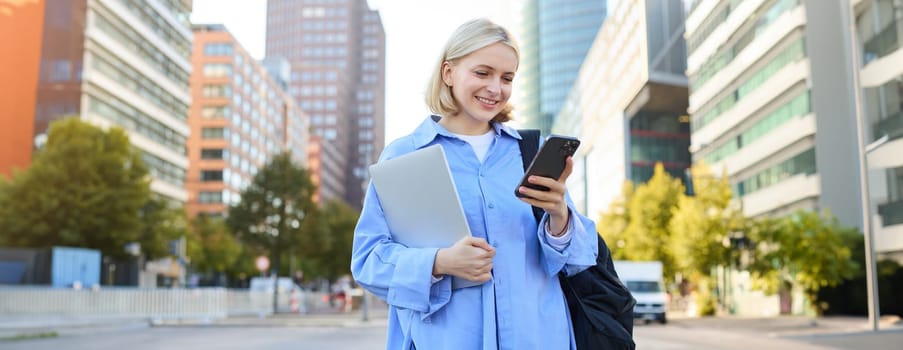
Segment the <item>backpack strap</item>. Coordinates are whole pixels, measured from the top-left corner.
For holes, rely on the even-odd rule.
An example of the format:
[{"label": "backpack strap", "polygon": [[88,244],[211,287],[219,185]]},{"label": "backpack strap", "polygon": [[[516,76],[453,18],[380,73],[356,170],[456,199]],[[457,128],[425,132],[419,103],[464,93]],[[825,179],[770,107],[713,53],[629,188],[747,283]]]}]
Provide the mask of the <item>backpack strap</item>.
[{"label": "backpack strap", "polygon": [[[519,129],[518,132],[520,134],[522,139],[518,142],[521,153],[523,166],[525,173],[529,166],[538,151],[540,139],[540,131],[537,129]],[[533,206],[532,209],[537,225],[540,221],[544,211],[540,208]]]}]

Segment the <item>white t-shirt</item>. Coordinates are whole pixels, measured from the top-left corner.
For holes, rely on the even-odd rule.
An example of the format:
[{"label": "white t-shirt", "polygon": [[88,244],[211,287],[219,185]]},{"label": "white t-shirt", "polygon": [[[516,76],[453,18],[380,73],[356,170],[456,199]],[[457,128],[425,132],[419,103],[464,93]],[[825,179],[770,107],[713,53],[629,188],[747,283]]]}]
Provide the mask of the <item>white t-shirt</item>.
[{"label": "white t-shirt", "polygon": [[470,135],[454,134],[459,138],[469,143],[472,147],[481,164],[484,160],[489,148],[491,145],[495,135],[495,131],[491,128],[487,133],[480,135]]}]

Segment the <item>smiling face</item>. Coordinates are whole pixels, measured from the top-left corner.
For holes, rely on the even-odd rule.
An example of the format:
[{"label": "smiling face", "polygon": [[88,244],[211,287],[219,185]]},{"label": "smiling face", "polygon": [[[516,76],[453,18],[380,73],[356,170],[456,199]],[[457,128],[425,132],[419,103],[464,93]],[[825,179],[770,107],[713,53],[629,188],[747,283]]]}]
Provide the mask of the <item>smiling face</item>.
[{"label": "smiling face", "polygon": [[504,109],[511,94],[513,80],[518,63],[517,55],[514,49],[502,43],[496,43],[475,51],[454,63],[444,62],[442,69],[442,77],[445,84],[451,87],[453,96],[458,108],[458,113],[446,122],[456,126],[452,131],[467,134],[479,134],[488,131],[490,121],[500,112]]}]

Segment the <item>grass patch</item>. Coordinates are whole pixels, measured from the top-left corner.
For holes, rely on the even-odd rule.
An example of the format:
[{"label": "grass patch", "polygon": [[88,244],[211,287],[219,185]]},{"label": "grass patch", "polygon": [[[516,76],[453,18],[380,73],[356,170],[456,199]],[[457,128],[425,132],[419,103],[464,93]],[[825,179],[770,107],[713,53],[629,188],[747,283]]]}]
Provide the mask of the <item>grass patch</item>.
[{"label": "grass patch", "polygon": [[55,331],[49,331],[47,332],[32,333],[28,333],[18,334],[13,336],[0,338],[0,340],[5,341],[18,341],[38,339],[55,338],[60,335]]}]

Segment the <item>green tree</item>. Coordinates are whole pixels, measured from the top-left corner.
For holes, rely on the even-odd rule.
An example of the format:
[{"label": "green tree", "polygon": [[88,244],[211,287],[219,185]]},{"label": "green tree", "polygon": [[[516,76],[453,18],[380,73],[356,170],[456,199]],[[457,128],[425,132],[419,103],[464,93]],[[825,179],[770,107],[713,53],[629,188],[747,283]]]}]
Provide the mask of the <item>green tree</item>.
[{"label": "green tree", "polygon": [[124,244],[134,242],[139,242],[144,228],[139,212],[148,202],[150,195],[148,172],[139,152],[132,148],[125,132],[117,127],[105,131],[73,117],[60,120],[50,124],[47,142],[43,149],[36,151],[31,166],[23,172],[14,174],[11,180],[2,186],[0,198],[0,232],[6,245],[21,247],[71,246],[98,249],[106,256],[125,257]]},{"label": "green tree", "polygon": [[629,260],[646,260],[661,261],[663,266],[665,280],[673,280],[675,275],[675,257],[670,244],[671,235],[669,229],[669,225],[680,196],[684,193],[684,187],[679,179],[675,179],[666,172],[659,162],[655,167],[653,176],[647,183],[639,185],[631,197],[629,204],[629,223],[626,229],[624,241],[625,258]]},{"label": "green tree", "polygon": [[242,252],[242,247],[223,220],[218,218],[212,218],[202,214],[191,221],[191,233],[187,242],[187,252],[194,270],[207,274],[216,273],[226,273],[235,263]]},{"label": "green tree", "polygon": [[138,240],[141,244],[142,254],[149,259],[156,259],[171,255],[170,248],[170,242],[177,240],[188,235],[187,218],[183,207],[165,199],[151,197],[139,212],[142,228]]},{"label": "green tree", "polygon": [[724,265],[729,261],[735,261],[732,256],[733,250],[730,243],[730,235],[735,232],[742,232],[743,214],[731,205],[732,192],[726,174],[716,178],[705,164],[699,163],[691,167],[693,196],[679,194],[678,205],[670,222],[671,240],[677,269],[688,277],[697,274],[711,277],[711,273],[715,267]]},{"label": "green tree", "polygon": [[859,233],[855,229],[842,227],[836,218],[828,213],[821,214],[812,211],[798,210],[788,216],[777,219],[760,219],[753,225],[749,233],[755,245],[753,261],[750,270],[759,287],[770,293],[776,292],[788,285],[799,285],[811,303],[813,312],[818,315],[823,311],[823,307],[817,299],[820,288],[836,285],[845,279],[851,278],[857,270],[857,265],[851,258],[851,252],[846,242]]},{"label": "green tree", "polygon": [[301,240],[302,228],[306,216],[314,213],[316,208],[312,200],[315,188],[310,179],[308,171],[294,164],[289,153],[284,153],[275,156],[256,174],[251,184],[241,194],[241,201],[229,209],[227,224],[241,241],[257,249],[270,255],[271,268],[284,275],[289,271],[282,264],[283,255],[293,256],[293,251],[285,252],[285,248],[293,250]]},{"label": "green tree", "polygon": [[305,239],[298,248],[304,258],[301,265],[307,276],[314,277],[322,277],[333,280],[342,275],[349,274],[353,236],[354,230],[360,213],[340,200],[329,200],[324,203],[318,214],[305,227],[311,234],[305,236]]},{"label": "green tree", "polygon": [[598,232],[608,245],[614,260],[623,260],[627,259],[629,255],[626,249],[626,242],[631,238],[627,237],[627,228],[630,222],[629,209],[629,205],[634,192],[634,187],[632,181],[625,181],[622,186],[622,192],[621,196],[611,203],[607,212],[601,213],[597,226]]}]

